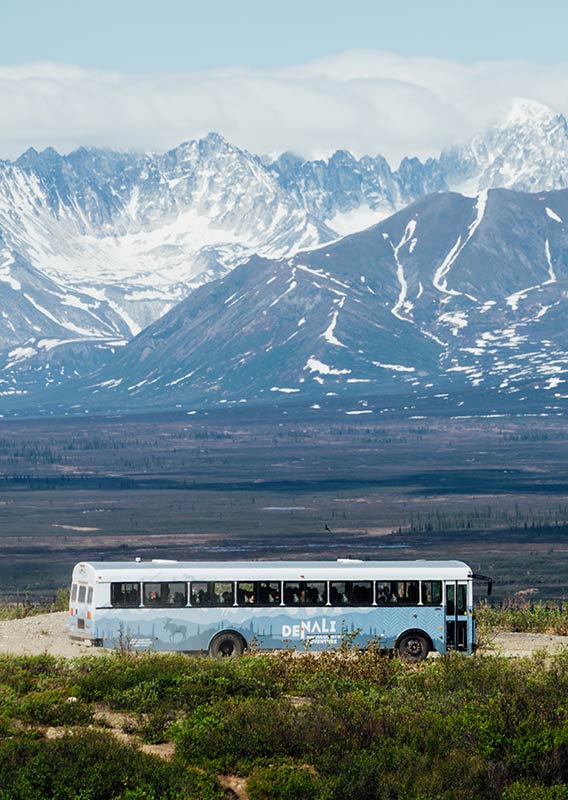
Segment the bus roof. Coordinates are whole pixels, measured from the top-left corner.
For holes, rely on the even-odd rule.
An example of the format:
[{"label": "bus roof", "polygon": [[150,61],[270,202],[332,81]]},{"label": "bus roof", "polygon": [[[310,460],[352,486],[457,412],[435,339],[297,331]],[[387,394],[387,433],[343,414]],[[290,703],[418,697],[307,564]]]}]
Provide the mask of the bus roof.
[{"label": "bus roof", "polygon": [[471,576],[471,567],[460,561],[401,560],[397,561],[367,561],[349,560],[327,561],[202,561],[184,562],[155,560],[151,561],[107,562],[82,562],[76,565],[73,574],[73,580],[90,578],[100,582],[135,581],[156,582],[160,581],[251,580],[344,580],[369,578],[377,580],[384,579],[462,580]]}]

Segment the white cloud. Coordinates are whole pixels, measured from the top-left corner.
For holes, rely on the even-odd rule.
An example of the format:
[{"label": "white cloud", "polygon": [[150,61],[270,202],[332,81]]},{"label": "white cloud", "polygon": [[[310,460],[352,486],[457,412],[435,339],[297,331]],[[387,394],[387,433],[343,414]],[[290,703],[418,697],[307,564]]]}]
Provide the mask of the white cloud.
[{"label": "white cloud", "polygon": [[559,111],[568,111],[568,64],[540,65],[527,62],[493,62],[468,65],[441,59],[406,57],[374,51],[351,51],[285,70],[265,72],[247,70],[139,76],[89,70],[59,64],[38,64],[0,68],[0,157],[14,158],[31,145],[39,149],[51,145],[64,153],[80,145],[110,146],[123,149],[164,150],[214,129],[236,144],[261,153],[291,149],[307,156],[324,155],[344,146],[358,153],[383,154],[395,165],[403,155],[436,155],[443,147],[478,131],[502,115],[512,98],[519,95],[536,99]]}]

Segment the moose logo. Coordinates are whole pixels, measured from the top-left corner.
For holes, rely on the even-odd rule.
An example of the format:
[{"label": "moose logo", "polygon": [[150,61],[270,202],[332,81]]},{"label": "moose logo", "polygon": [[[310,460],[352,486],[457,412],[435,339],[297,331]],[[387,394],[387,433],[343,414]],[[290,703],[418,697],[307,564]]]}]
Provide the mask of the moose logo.
[{"label": "moose logo", "polygon": [[169,618],[164,624],[164,628],[169,634],[169,639],[172,644],[175,640],[176,635],[179,635],[181,637],[180,641],[183,641],[187,636],[187,627],[176,623]]}]

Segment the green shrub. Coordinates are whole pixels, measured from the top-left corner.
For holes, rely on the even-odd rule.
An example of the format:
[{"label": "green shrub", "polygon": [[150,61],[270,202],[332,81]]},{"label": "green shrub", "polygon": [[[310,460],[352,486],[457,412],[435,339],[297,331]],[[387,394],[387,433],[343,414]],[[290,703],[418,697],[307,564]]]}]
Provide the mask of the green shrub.
[{"label": "green shrub", "polygon": [[176,755],[183,762],[189,764],[209,764],[225,771],[245,771],[250,765],[269,758],[277,759],[302,753],[301,734],[296,723],[295,713],[288,701],[282,700],[249,698],[231,699],[199,708],[173,728],[173,737],[177,746]]},{"label": "green shrub", "polygon": [[546,786],[517,782],[505,790],[502,796],[502,800],[568,800],[568,785]]},{"label": "green shrub", "polygon": [[63,659],[58,659],[49,655],[27,656],[15,656],[0,655],[0,684],[9,687],[18,695],[22,695],[38,689],[54,688],[66,684],[69,678],[69,664]]},{"label": "green shrub", "polygon": [[161,800],[219,800],[223,796],[214,777],[195,770],[180,770],[172,765],[123,745],[110,736],[92,731],[85,731],[53,740],[33,739],[24,735],[0,742],[0,800],[122,800],[138,798],[154,798]]},{"label": "green shrub", "polygon": [[79,700],[64,689],[52,689],[39,692],[31,692],[24,696],[14,708],[13,715],[26,722],[54,726],[67,726],[89,724],[93,717],[92,711],[88,704]]},{"label": "green shrub", "polygon": [[219,660],[191,658],[177,654],[134,653],[125,655],[112,654],[85,660],[86,664],[76,662],[73,676],[79,695],[89,701],[105,702],[114,708],[144,713],[170,706],[192,710],[199,706],[225,697],[240,696],[265,697],[280,691],[271,679],[266,660],[252,658]]},{"label": "green shrub", "polygon": [[298,766],[289,764],[280,765],[258,768],[253,772],[248,782],[248,795],[251,800],[318,800],[323,797],[323,783],[321,778],[312,770],[304,766]]}]

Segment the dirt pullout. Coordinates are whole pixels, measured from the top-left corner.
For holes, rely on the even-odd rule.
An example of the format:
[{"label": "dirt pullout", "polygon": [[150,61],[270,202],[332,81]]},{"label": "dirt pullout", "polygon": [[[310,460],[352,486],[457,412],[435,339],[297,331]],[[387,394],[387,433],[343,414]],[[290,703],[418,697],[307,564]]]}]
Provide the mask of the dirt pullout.
[{"label": "dirt pullout", "polygon": [[[0,654],[29,655],[46,653],[59,657],[72,657],[90,654],[100,654],[106,651],[102,648],[94,648],[78,642],[72,642],[67,633],[67,612],[57,612],[13,620],[0,621]],[[568,636],[502,632],[495,635],[487,646],[479,649],[481,654],[496,654],[510,657],[530,655],[538,651],[544,651],[553,654],[568,646]]]},{"label": "dirt pullout", "polygon": [[562,636],[558,635],[504,632],[500,632],[495,636],[490,645],[486,648],[481,649],[481,652],[487,652],[510,657],[519,656],[529,656],[539,651],[544,651],[549,654],[557,653],[568,646],[568,636]]},{"label": "dirt pullout", "polygon": [[102,648],[94,648],[81,643],[72,642],[67,632],[68,612],[57,612],[27,617],[20,619],[0,621],[0,654],[25,655],[49,654],[59,657],[72,657],[86,654],[102,652]]}]

